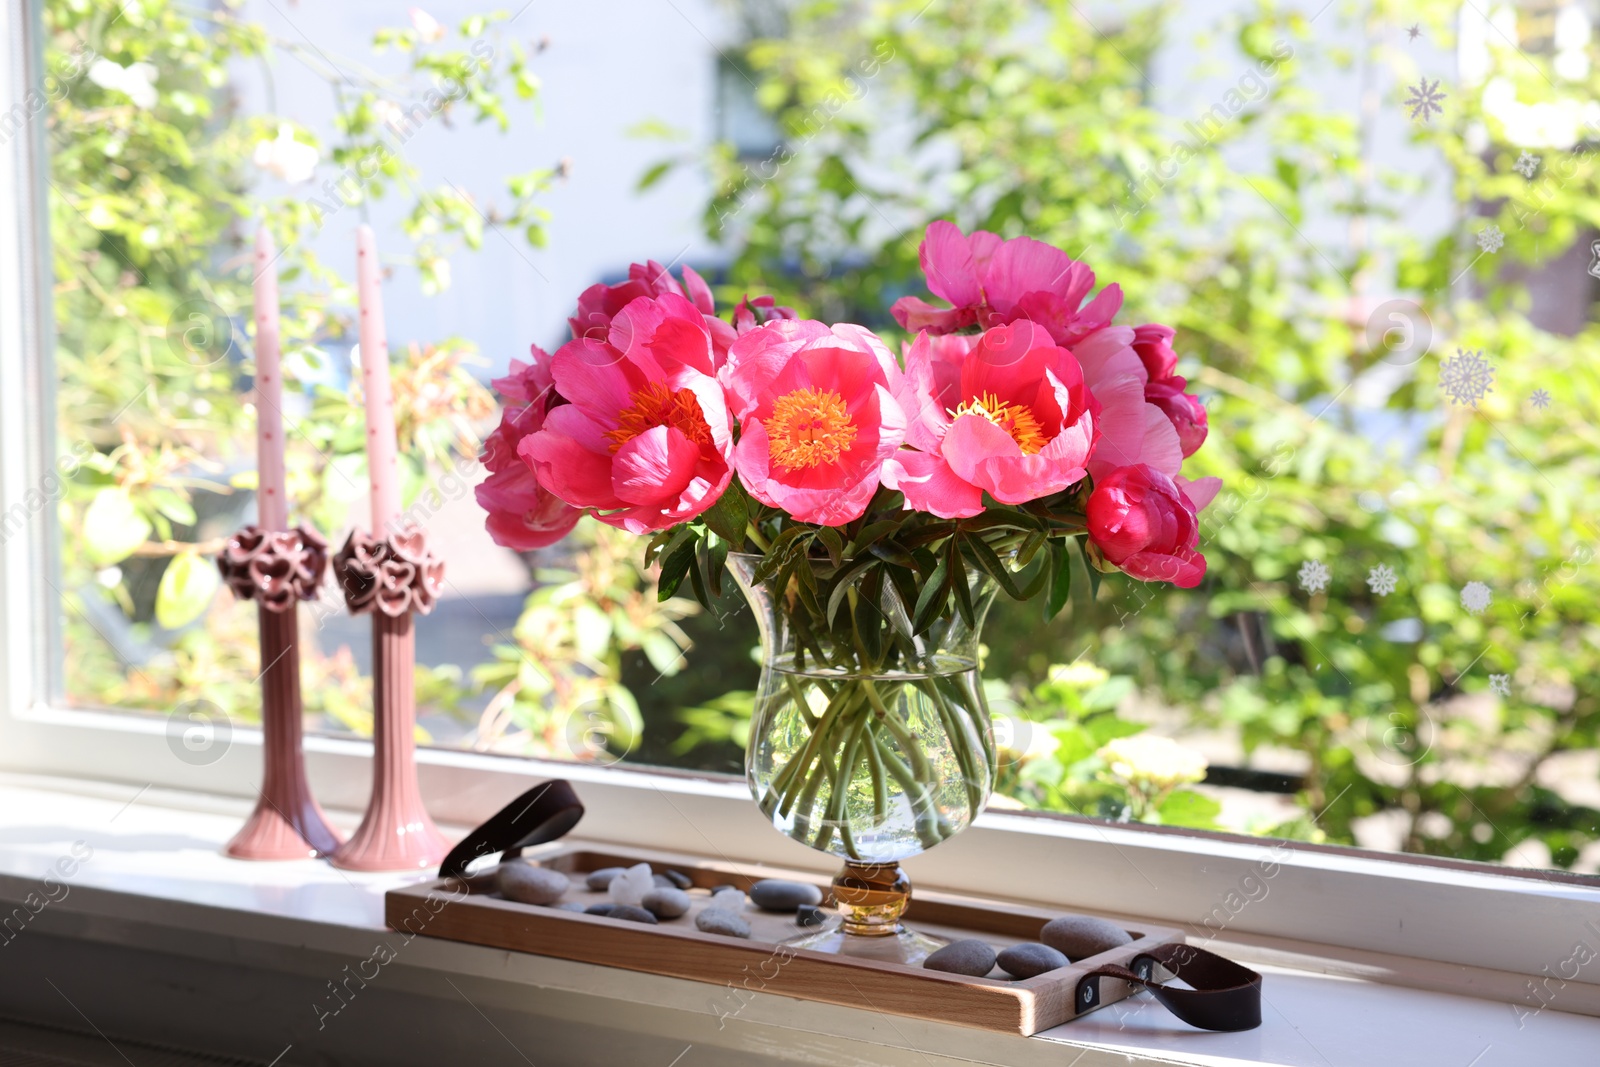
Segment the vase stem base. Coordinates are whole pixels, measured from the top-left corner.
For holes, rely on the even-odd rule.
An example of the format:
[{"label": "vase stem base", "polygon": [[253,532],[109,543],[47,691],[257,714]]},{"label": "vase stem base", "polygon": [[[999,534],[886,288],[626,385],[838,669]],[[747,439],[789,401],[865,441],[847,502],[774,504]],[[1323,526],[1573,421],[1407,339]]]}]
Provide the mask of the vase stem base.
[{"label": "vase stem base", "polygon": [[784,947],[878,961],[918,966],[930,954],[946,944],[944,940],[924,934],[900,924],[890,932],[868,936],[848,932],[841,919],[834,917],[822,927],[783,942]]}]

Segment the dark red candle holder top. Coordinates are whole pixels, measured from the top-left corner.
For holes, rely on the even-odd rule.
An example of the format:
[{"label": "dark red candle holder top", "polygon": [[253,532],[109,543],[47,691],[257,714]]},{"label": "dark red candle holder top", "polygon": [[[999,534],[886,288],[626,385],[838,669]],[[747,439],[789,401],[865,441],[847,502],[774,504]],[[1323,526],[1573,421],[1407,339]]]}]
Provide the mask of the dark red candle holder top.
[{"label": "dark red candle holder top", "polygon": [[314,600],[328,565],[327,542],[314,530],[304,525],[289,531],[269,531],[251,524],[242,528],[229,539],[218,556],[217,563],[222,579],[240,600],[256,600],[268,610],[279,613],[290,610],[297,600]]},{"label": "dark red candle holder top", "polygon": [[361,531],[354,531],[334,558],[334,570],[348,609],[354,614],[377,612],[395,618],[410,612],[428,614],[432,609],[443,586],[444,562],[433,553],[422,530],[412,529],[385,539],[374,537]]}]

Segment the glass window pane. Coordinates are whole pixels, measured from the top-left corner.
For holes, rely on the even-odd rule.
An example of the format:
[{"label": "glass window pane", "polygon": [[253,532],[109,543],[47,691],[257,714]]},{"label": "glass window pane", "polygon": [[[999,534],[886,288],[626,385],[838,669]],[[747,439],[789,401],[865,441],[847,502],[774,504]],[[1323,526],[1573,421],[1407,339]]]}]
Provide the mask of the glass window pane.
[{"label": "glass window pane", "polygon": [[[1090,266],[1072,300],[1119,287],[1052,340],[1097,374],[1112,357],[1085,343],[1096,315],[1175,328],[1170,354],[1147,333],[1114,334],[1139,380],[1095,394],[1102,413],[1130,387],[1138,433],[1105,414],[1101,434],[1144,458],[1223,485],[1195,519],[1205,579],[1175,589],[1154,565],[1090,550],[1058,615],[1002,596],[983,630],[983,678],[996,733],[995,805],[1582,872],[1600,872],[1595,540],[1595,288],[1599,273],[1595,3],[1543,2],[1481,13],[1425,3],[1400,26],[1326,9],[1315,17],[1000,2],[947,5],[624,4],[616,15],[539,5],[490,16],[471,0],[383,14],[337,6],[131,4],[119,13],[45,0],[60,521],[62,700],[152,716],[201,700],[241,726],[259,719],[254,613],[219,586],[213,559],[228,536],[257,517],[251,243],[264,220],[280,251],[288,488],[293,513],[337,545],[368,520],[364,414],[356,367],[355,227],[377,230],[404,472],[404,507],[448,565],[442,599],[418,624],[420,726],[429,744],[497,753],[742,774],[759,671],[754,617],[732,585],[702,608],[688,583],[659,601],[643,538],[585,519],[567,538],[517,551],[496,545],[474,492],[504,401],[490,386],[530,349],[559,350],[585,289],[669,272],[704,276],[724,318],[745,295],[879,332],[895,353],[914,339],[890,305],[983,299],[985,316],[1048,318],[1064,290],[987,257],[924,278],[918,246],[930,221],[1041,241]],[[331,584],[302,614],[307,724],[331,735],[371,733],[369,621],[346,613]],[[1011,432],[1021,455],[1061,428],[1054,393],[957,406]],[[503,490],[526,501],[538,476],[509,456],[525,480]]]}]

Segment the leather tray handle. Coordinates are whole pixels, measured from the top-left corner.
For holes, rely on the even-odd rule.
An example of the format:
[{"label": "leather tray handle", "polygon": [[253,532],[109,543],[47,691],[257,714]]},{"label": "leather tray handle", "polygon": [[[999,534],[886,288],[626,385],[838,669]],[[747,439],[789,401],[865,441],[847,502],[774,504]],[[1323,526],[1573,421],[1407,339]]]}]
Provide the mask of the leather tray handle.
[{"label": "leather tray handle", "polygon": [[[1157,947],[1134,958],[1131,969],[1116,964],[1100,967],[1081,978],[1076,988],[1076,1009],[1079,1014],[1101,1004],[1099,977],[1114,977],[1145,988],[1178,1019],[1200,1029],[1226,1032],[1256,1029],[1261,1023],[1260,1003],[1262,975],[1210,951],[1183,944],[1170,944]],[[1185,989],[1164,985],[1153,978],[1153,965],[1157,963],[1193,988]]]},{"label": "leather tray handle", "polygon": [[564,835],[581,819],[584,809],[571,785],[564,780],[552,779],[531,788],[462,839],[445,858],[439,870],[440,877],[464,877],[471,862],[483,856],[500,853],[505,860],[520,856],[523,849],[554,840]]}]

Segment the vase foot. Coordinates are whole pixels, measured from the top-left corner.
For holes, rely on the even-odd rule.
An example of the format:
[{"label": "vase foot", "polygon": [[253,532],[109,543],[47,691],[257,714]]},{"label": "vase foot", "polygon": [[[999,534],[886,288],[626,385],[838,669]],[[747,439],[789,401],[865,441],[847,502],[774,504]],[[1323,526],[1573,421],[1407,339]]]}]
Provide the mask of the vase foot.
[{"label": "vase foot", "polygon": [[353,836],[331,855],[330,862],[335,867],[347,870],[371,872],[433,869],[438,867],[451,849],[451,844],[436,828],[426,813],[419,811],[401,823],[370,815]]},{"label": "vase foot", "polygon": [[331,855],[342,844],[339,836],[326,822],[320,809],[308,796],[303,804],[291,807],[294,817],[285,814],[285,810],[263,796],[245,824],[222,850],[230,858],[258,861],[275,861],[317,858]]},{"label": "vase foot", "polygon": [[848,932],[841,918],[829,919],[823,927],[782,942],[785,947],[899,964],[918,965],[929,955],[948,943],[942,939],[924,934],[900,924],[898,928],[886,934],[865,935]]}]

